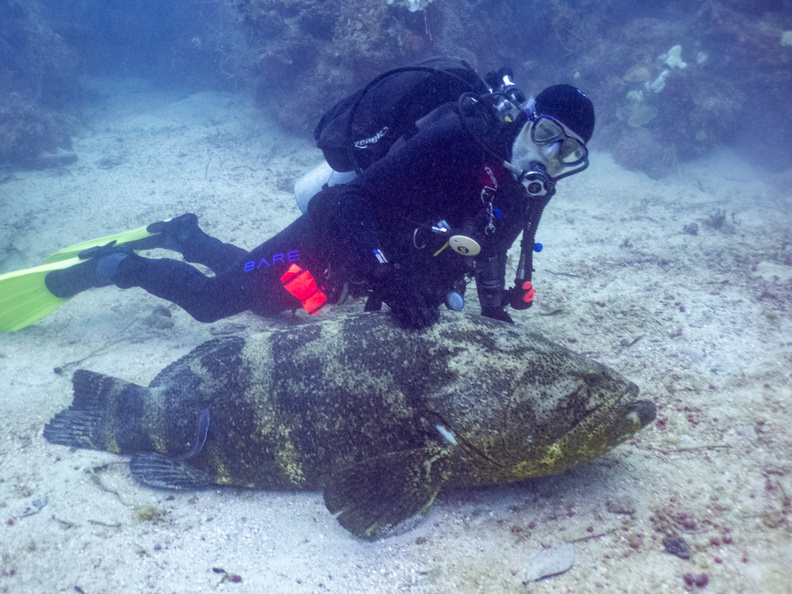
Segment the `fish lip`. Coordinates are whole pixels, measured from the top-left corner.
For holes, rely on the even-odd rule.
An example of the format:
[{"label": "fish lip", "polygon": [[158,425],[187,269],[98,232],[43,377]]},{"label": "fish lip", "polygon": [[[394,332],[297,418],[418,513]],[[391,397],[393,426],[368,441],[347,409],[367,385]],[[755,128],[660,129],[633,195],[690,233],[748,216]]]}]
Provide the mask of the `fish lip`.
[{"label": "fish lip", "polygon": [[632,402],[626,406],[622,414],[623,418],[633,414],[637,415],[642,428],[646,426],[656,419],[657,408],[653,401],[647,400],[638,400]]},{"label": "fish lip", "polygon": [[657,413],[657,408],[654,402],[649,400],[640,398],[640,388],[635,384],[630,382],[618,401],[622,405],[612,409],[614,414],[624,422],[633,426],[633,431],[635,431],[635,421],[637,417],[640,428],[644,428],[655,420]]},{"label": "fish lip", "polygon": [[621,405],[611,409],[612,429],[615,439],[612,445],[616,445],[625,441],[652,422],[656,417],[657,407],[651,400],[638,399],[639,388],[632,384],[622,395],[620,399]]}]

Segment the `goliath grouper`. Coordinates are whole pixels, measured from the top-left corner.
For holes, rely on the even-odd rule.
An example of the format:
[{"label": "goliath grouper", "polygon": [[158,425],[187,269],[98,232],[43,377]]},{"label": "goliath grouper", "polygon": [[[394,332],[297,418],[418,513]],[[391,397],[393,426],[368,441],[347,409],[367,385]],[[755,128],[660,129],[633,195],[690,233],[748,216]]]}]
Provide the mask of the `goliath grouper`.
[{"label": "goliath grouper", "polygon": [[131,455],[131,472],[141,483],[158,488],[193,489],[224,485],[264,489],[323,490],[326,506],[346,529],[362,539],[372,540],[407,530],[427,512],[441,488],[503,483],[558,473],[600,455],[629,438],[656,417],[654,403],[637,399],[638,387],[605,366],[518,327],[481,317],[447,316],[429,331],[411,332],[395,327],[387,314],[366,314],[255,335],[212,339],[160,372],[148,387],[81,369],[73,375],[73,405],[55,416],[43,433],[53,443]]}]

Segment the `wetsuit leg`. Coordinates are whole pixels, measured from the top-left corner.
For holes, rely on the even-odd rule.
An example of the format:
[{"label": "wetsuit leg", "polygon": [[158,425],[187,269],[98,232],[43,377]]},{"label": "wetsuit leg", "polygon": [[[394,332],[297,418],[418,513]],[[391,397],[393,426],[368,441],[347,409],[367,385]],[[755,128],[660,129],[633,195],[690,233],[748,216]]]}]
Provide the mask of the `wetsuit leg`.
[{"label": "wetsuit leg", "polygon": [[121,262],[113,280],[120,288],[140,287],[154,295],[179,305],[198,321],[210,322],[249,310],[265,315],[300,307],[300,302],[283,288],[279,278],[294,263],[320,274],[322,255],[309,220],[303,216],[272,238],[249,253],[241,251],[243,255],[213,277],[208,277],[191,265],[171,259],[149,259],[132,254]]},{"label": "wetsuit leg", "polygon": [[181,252],[187,262],[202,264],[211,269],[215,274],[219,274],[247,254],[246,250],[233,245],[224,243],[217,239],[208,235],[199,229],[200,233],[190,239],[184,247]]},{"label": "wetsuit leg", "polygon": [[199,227],[197,214],[187,213],[168,221],[160,221],[149,226],[156,235],[136,243],[140,249],[159,248],[175,251],[182,254],[186,261],[202,264],[208,267],[217,275],[245,255],[246,251],[234,245],[225,243],[207,234]]}]

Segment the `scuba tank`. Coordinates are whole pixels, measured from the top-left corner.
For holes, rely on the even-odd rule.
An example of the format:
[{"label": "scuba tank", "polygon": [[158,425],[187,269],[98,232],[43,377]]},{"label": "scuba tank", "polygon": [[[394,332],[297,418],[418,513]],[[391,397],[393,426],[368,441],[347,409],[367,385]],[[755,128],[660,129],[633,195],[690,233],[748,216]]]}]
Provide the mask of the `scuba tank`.
[{"label": "scuba tank", "polygon": [[333,186],[347,183],[356,177],[356,171],[338,172],[332,169],[328,163],[325,161],[298,179],[294,185],[294,192],[298,207],[304,215],[307,211],[308,205],[313,197],[326,185]]}]

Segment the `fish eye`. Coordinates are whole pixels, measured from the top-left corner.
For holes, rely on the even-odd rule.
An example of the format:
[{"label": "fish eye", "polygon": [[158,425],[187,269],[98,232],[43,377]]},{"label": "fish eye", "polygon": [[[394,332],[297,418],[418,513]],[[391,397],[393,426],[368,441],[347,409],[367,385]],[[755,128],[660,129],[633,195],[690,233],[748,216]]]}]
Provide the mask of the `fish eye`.
[{"label": "fish eye", "polygon": [[602,378],[600,374],[595,371],[590,371],[585,374],[583,378],[585,382],[589,387],[593,387],[598,385]]}]

